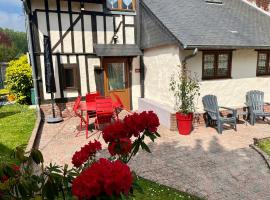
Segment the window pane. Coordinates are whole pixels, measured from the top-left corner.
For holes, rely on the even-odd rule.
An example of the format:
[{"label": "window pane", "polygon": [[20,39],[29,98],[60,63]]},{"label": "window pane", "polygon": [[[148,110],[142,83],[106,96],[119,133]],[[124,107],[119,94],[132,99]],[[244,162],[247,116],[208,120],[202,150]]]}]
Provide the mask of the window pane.
[{"label": "window pane", "polygon": [[64,69],[65,77],[65,86],[68,87],[75,87],[74,83],[75,83],[73,71],[73,69]]},{"label": "window pane", "polygon": [[107,6],[109,9],[113,9],[113,8],[117,9],[118,7],[118,0],[107,0]]},{"label": "window pane", "polygon": [[204,69],[203,76],[207,77],[214,76],[214,63],[215,57],[212,53],[212,55],[210,54],[206,54],[208,55],[204,55]]},{"label": "window pane", "polygon": [[115,90],[125,89],[125,64],[123,63],[111,63],[107,65],[108,69],[108,75],[109,89],[110,91]]},{"label": "window pane", "polygon": [[229,56],[228,54],[219,54],[218,59],[218,64],[217,75],[220,76],[227,76],[228,72]]},{"label": "window pane", "polygon": [[259,53],[258,68],[258,72],[259,74],[263,74],[266,73],[267,58],[267,54],[265,53]]},{"label": "window pane", "polygon": [[132,0],[123,0],[123,9],[133,9],[133,4]]}]

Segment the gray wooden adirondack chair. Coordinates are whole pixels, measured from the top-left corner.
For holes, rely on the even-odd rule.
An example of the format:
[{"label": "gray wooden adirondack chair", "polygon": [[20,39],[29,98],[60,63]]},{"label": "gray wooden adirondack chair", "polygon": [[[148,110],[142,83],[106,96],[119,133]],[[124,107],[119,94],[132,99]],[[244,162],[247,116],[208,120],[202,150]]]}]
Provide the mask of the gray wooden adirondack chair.
[{"label": "gray wooden adirondack chair", "polygon": [[[237,112],[236,109],[234,109],[227,107],[220,107],[218,106],[217,97],[213,95],[207,95],[202,98],[204,109],[204,110],[207,114],[206,127],[208,127],[209,126],[211,121],[215,121],[217,125],[218,134],[219,133],[221,134],[223,130],[223,124],[231,124],[235,130],[236,132],[237,128],[236,125],[237,119],[237,115],[236,117]],[[220,111],[218,110],[221,108],[228,110],[232,112],[232,117],[224,117],[220,115]]]},{"label": "gray wooden adirondack chair", "polygon": [[252,91],[247,92],[246,97],[246,104],[248,107],[250,122],[251,125],[254,125],[256,121],[257,118],[262,117],[263,117],[264,120],[265,118],[270,116],[270,112],[265,112],[264,109],[264,105],[266,104],[270,105],[270,103],[268,103],[264,102],[264,92],[256,90],[252,90]]}]

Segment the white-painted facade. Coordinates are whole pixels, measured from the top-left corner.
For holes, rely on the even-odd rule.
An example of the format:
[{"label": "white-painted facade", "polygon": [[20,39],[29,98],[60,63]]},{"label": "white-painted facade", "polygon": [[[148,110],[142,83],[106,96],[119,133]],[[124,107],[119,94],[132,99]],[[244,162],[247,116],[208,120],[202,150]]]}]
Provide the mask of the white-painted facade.
[{"label": "white-painted facade", "polygon": [[[96,56],[93,48],[94,44],[112,44],[115,30],[120,27],[116,34],[118,38],[117,44],[136,44],[136,12],[126,12],[122,14],[116,14],[105,12],[103,3],[89,3],[85,2],[82,17],[80,18],[82,12],[80,2],[71,1],[71,10],[69,10],[68,1],[60,1],[60,15],[57,6],[57,0],[48,0],[48,9],[46,11],[45,0],[31,0],[31,8],[35,23],[36,32],[34,32],[35,41],[34,43],[36,55],[35,56],[39,73],[42,83],[41,87],[43,91],[41,95],[41,100],[48,100],[51,96],[47,94],[45,84],[43,35],[49,35],[51,39],[51,44],[52,48],[56,87],[57,91],[54,98],[68,98],[77,97],[80,93],[83,97],[88,92],[92,92],[96,91],[96,85],[94,72],[94,68],[98,66],[102,66],[101,58]],[[80,91],[73,91],[67,90],[61,91],[61,73],[58,66],[64,64],[75,64],[79,66],[80,82]],[[138,98],[140,95],[140,73],[136,73],[135,70],[140,68],[139,57],[134,57],[132,61],[132,82],[131,89],[133,109],[137,110]],[[95,23],[96,33],[93,32],[93,20]],[[77,21],[70,32],[70,26]],[[64,34],[64,38],[61,43],[60,36]],[[92,40],[96,36],[96,41]],[[72,38],[75,40],[72,44]],[[74,46],[72,50],[72,45]]]},{"label": "white-painted facade", "polygon": [[[256,77],[257,57],[258,52],[253,49],[240,49],[238,50],[234,50],[232,54],[232,64],[231,79],[211,80],[202,80],[202,51],[199,51],[196,56],[187,61],[187,67],[190,72],[198,77],[200,84],[200,90],[201,96],[196,101],[198,113],[203,111],[202,100],[203,95],[212,94],[217,96],[220,105],[225,106],[239,108],[244,107],[246,91],[255,90],[260,90],[265,92],[265,101],[270,102],[270,76]],[[164,46],[148,49],[145,50],[144,58],[145,64],[145,98],[149,99],[168,106],[168,110],[174,107],[174,101],[173,94],[169,90],[170,77],[174,74],[184,57],[185,56],[192,54],[192,51],[186,50],[181,50],[175,45],[170,45],[168,46]]]}]

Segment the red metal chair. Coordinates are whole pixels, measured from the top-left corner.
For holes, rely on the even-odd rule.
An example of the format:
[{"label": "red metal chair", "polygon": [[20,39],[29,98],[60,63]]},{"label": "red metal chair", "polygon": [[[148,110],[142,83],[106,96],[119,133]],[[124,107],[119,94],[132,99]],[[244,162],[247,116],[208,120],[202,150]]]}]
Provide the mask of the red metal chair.
[{"label": "red metal chair", "polygon": [[119,113],[123,110],[127,110],[125,111],[131,112],[126,108],[125,107],[122,101],[118,95],[114,93],[112,93],[116,101],[114,106],[117,119],[118,121],[119,119]]},{"label": "red metal chair", "polygon": [[[83,123],[87,124],[86,120],[83,118],[83,116],[82,112],[79,112],[79,108],[81,100],[81,96],[78,96],[76,100],[75,101],[73,108],[73,110],[76,116],[78,116],[80,119],[80,129],[79,133],[82,129],[82,123],[85,122]],[[78,133],[77,134],[78,136]]]},{"label": "red metal chair", "polygon": [[[100,97],[101,96],[99,92],[94,92],[92,93],[87,93],[85,98],[86,100],[86,102],[95,102],[96,98],[96,97]],[[96,112],[94,111],[88,111],[88,115],[90,119],[91,118],[96,117]]]},{"label": "red metal chair", "polygon": [[91,93],[87,93],[86,96],[86,102],[95,102],[96,98],[96,97],[100,97],[101,96],[99,92],[95,92]]},{"label": "red metal chair", "polygon": [[96,111],[95,128],[96,130],[100,130],[100,125],[108,124],[112,122],[113,117],[114,113],[113,109],[112,100],[109,96],[109,98],[101,97],[96,97]]}]

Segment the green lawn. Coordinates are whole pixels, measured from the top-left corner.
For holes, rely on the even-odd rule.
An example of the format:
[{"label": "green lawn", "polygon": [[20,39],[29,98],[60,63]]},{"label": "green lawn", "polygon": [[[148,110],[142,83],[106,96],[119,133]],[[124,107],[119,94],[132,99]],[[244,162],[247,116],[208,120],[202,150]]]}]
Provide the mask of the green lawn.
[{"label": "green lawn", "polygon": [[36,117],[35,110],[27,108],[29,106],[15,105],[9,105],[0,107],[0,162],[10,161],[11,162],[17,162],[10,157],[11,151],[16,147],[23,144],[27,144],[30,137],[35,124]]},{"label": "green lawn", "polygon": [[200,200],[200,198],[193,196],[188,194],[159,184],[140,178],[139,180],[139,184],[142,188],[144,192],[143,193],[135,192],[135,197],[132,199],[137,200]]},{"label": "green lawn", "polygon": [[258,146],[270,156],[270,139],[265,139],[267,140],[263,140],[258,143]]}]

